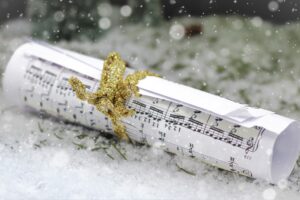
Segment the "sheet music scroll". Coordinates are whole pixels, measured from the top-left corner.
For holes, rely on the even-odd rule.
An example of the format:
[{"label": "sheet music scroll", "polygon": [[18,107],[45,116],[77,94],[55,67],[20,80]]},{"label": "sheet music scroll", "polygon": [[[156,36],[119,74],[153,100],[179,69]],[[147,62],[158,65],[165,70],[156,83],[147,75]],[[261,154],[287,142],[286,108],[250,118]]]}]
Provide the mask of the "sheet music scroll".
[{"label": "sheet music scroll", "polygon": [[[249,107],[211,94],[155,77],[147,77],[138,84],[142,98],[131,98],[127,103],[127,107],[135,110],[136,114],[123,120],[130,138],[136,141],[151,144],[159,142],[163,144],[163,148],[167,151],[199,159],[215,166],[250,177],[262,178],[274,183],[289,176],[299,155],[300,145],[300,127],[297,121],[276,114],[266,110]],[[92,106],[77,99],[68,82],[70,76],[75,76],[85,83],[88,90],[95,91],[98,86],[103,61],[41,43],[30,42],[21,46],[14,54],[8,64],[4,76],[3,85],[5,95],[9,101],[22,106],[27,106],[76,123],[99,130],[103,130],[112,133],[112,127],[109,120]]]}]

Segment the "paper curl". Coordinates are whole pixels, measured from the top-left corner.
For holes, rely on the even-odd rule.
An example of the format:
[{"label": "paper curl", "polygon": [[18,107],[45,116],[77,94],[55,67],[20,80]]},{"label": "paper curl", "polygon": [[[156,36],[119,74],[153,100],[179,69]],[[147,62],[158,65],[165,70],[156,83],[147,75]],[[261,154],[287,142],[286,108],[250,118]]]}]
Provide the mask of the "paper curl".
[{"label": "paper curl", "polygon": [[94,105],[98,111],[99,111],[109,118],[112,122],[114,131],[120,139],[128,140],[129,139],[126,131],[126,127],[121,123],[121,118],[131,116],[135,113],[133,110],[126,108],[125,104],[128,99],[133,95],[138,97],[140,96],[137,85],[139,81],[143,79],[147,76],[159,76],[155,74],[148,71],[138,71],[134,73],[129,75],[124,79],[124,75],[126,66],[125,62],[121,58],[119,54],[115,52],[111,52],[108,56],[104,63],[103,69],[101,77],[100,84],[96,92],[94,93],[86,91],[85,85],[76,77],[70,77],[69,82],[77,97],[81,100],[86,101],[90,104]]}]

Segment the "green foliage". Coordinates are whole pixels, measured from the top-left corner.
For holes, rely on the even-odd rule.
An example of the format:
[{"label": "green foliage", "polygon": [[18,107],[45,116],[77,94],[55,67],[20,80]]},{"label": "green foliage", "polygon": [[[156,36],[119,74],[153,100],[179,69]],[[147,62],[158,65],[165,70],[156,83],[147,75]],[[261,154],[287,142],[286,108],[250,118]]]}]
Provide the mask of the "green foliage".
[{"label": "green foliage", "polygon": [[129,20],[133,22],[140,22],[144,23],[148,26],[155,26],[159,25],[162,20],[163,20],[162,5],[160,0],[128,0],[128,5],[132,8],[133,12],[131,17]]},{"label": "green foliage", "polygon": [[69,40],[76,38],[86,38],[94,40],[96,38],[103,32],[98,26],[98,22],[101,16],[98,13],[97,9],[99,4],[104,1],[100,0],[50,0],[52,1],[44,0],[30,0],[29,13],[33,26],[33,36],[36,37],[53,41],[57,41],[62,39]]},{"label": "green foliage", "polygon": [[[111,26],[117,26],[124,23],[144,23],[148,26],[158,25],[162,19],[161,6],[161,2],[158,0],[144,0],[140,1],[136,0],[128,0],[128,4],[131,10],[130,12],[130,16],[122,16],[119,9],[123,6],[122,2],[117,3],[117,5],[112,5],[110,0],[33,0],[29,0],[29,4],[28,13],[33,25],[32,34],[35,37],[52,41],[79,39],[84,40],[94,40],[101,36],[111,28]],[[109,23],[108,27],[104,28],[100,24],[102,18],[106,18],[106,23]]]}]

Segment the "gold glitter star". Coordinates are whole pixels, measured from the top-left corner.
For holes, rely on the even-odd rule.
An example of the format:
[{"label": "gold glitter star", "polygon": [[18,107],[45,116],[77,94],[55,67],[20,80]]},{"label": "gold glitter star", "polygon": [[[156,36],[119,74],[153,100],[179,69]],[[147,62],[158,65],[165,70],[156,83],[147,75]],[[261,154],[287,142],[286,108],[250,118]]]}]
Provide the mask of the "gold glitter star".
[{"label": "gold glitter star", "polygon": [[139,97],[138,89],[137,85],[139,81],[143,79],[147,76],[159,76],[155,74],[148,71],[138,71],[134,73],[129,75],[124,79],[123,79],[126,67],[125,62],[121,58],[119,54],[115,52],[111,52],[108,56],[104,63],[101,78],[100,85],[95,93],[91,93],[86,90],[85,86],[79,79],[75,77],[70,77],[69,82],[75,92],[77,97],[81,100],[86,101],[90,104],[94,105],[97,109],[97,110],[101,112],[106,116],[111,119],[113,126],[114,131],[120,139],[128,140],[129,139],[126,131],[126,127],[120,121],[122,117],[126,117],[131,116],[135,113],[134,110],[129,109],[125,107],[126,101],[133,95]]}]

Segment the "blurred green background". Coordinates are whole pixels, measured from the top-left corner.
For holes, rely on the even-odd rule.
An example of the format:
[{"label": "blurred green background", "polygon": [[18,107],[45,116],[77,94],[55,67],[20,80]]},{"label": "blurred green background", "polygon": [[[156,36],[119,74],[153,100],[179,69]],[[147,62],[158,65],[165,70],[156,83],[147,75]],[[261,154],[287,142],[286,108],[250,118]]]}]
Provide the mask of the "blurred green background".
[{"label": "blurred green background", "polygon": [[[258,16],[265,20],[276,23],[283,24],[299,20],[300,14],[298,0],[254,0],[250,1],[230,0],[200,0],[198,1],[190,0],[98,0],[26,0],[0,0],[0,24],[11,19],[27,17],[34,25],[34,36],[55,41],[62,39],[69,40],[83,36],[93,40],[99,37],[108,30],[107,25],[118,24],[123,24],[126,22],[135,23],[140,22],[145,23],[151,26],[159,24],[163,20],[168,20],[180,16],[202,17],[208,15],[229,15],[252,16]],[[114,9],[123,7],[123,15],[115,16],[110,15]],[[102,17],[107,17],[110,16],[110,22],[105,19],[100,21]],[[107,4],[112,5],[108,8]],[[130,6],[125,8],[124,5]]]}]

